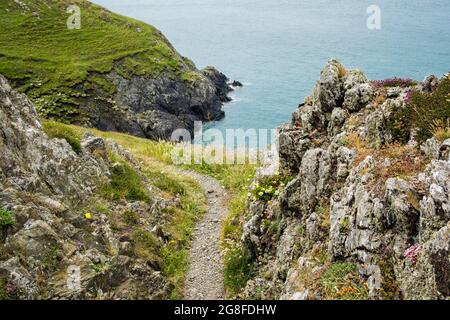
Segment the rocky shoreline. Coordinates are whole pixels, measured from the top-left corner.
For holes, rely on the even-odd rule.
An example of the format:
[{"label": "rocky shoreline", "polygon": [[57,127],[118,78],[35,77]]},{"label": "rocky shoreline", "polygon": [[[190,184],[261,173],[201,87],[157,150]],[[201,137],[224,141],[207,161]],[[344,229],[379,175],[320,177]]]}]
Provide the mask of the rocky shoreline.
[{"label": "rocky shoreline", "polygon": [[143,76],[133,76],[127,79],[115,72],[104,75],[105,79],[115,86],[115,93],[110,97],[105,97],[103,92],[93,96],[95,107],[91,106],[93,102],[88,98],[81,105],[81,111],[87,115],[86,122],[79,123],[105,131],[114,131],[127,133],[137,136],[157,140],[168,140],[175,129],[186,129],[193,133],[194,129],[194,121],[217,121],[222,119],[225,115],[221,105],[231,100],[227,94],[233,90],[228,83],[228,78],[222,73],[212,67],[208,67],[203,70],[197,71],[192,80],[186,81],[175,77],[162,75],[156,78],[150,78]]}]

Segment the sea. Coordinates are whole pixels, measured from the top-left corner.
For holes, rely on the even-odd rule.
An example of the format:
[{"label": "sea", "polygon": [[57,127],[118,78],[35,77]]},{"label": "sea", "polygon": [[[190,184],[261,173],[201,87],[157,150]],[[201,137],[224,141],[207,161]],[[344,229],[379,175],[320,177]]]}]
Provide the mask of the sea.
[{"label": "sea", "polygon": [[383,79],[393,77],[404,77],[421,80],[429,74],[442,75],[450,71],[450,0],[192,0],[93,0],[98,4],[118,13],[135,18],[153,25],[163,32],[180,53],[194,61],[199,69],[212,64],[231,79],[240,81],[245,85],[231,94],[233,101],[224,106],[226,116],[224,120],[207,124],[205,128],[214,128],[224,132],[228,129],[272,129],[290,120],[291,114],[311,91],[319,77],[320,71],[330,58],[336,58],[348,68],[359,68],[371,79]]}]

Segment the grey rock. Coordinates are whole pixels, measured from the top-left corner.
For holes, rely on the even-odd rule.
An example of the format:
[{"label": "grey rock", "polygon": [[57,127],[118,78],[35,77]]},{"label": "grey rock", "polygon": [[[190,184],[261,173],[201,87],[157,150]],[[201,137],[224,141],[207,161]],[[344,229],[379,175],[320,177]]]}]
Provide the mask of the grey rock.
[{"label": "grey rock", "polygon": [[369,103],[372,98],[373,92],[372,86],[368,82],[367,78],[361,71],[357,70],[347,71],[344,82],[344,89],[345,93],[343,105],[343,108],[349,110],[350,112],[354,112],[358,111],[363,108]]},{"label": "grey rock", "polygon": [[446,139],[441,145],[439,149],[439,159],[442,160],[450,161],[450,139]]},{"label": "grey rock", "polygon": [[318,101],[323,112],[331,112],[333,108],[341,106],[344,98],[343,91],[343,87],[341,70],[345,70],[343,66],[336,60],[330,60],[325,68],[321,72],[320,79],[315,91],[317,94]]},{"label": "grey rock", "polygon": [[340,133],[344,124],[346,120],[349,116],[349,113],[345,110],[341,108],[334,108],[332,112],[330,122],[329,120],[327,131],[330,136],[334,136]]},{"label": "grey rock", "polygon": [[430,93],[435,90],[439,82],[439,80],[436,76],[432,75],[430,75],[426,77],[425,78],[418,86],[419,90],[425,93]]},{"label": "grey rock", "polygon": [[420,147],[420,148],[429,158],[433,159],[437,159],[439,158],[440,144],[438,140],[436,138],[432,137],[424,142]]}]

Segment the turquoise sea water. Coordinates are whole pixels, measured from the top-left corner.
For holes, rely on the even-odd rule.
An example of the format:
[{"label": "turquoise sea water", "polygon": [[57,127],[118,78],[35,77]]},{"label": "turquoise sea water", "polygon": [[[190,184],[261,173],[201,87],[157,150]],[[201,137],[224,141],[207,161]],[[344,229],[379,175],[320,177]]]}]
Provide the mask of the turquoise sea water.
[{"label": "turquoise sea water", "polygon": [[[201,68],[207,65],[213,65],[232,78],[244,83],[245,87],[233,93],[234,101],[224,107],[226,114],[225,120],[211,125],[222,130],[226,128],[273,128],[289,120],[293,110],[310,92],[327,60],[333,57],[338,58],[347,67],[355,67],[362,70],[372,79],[381,79],[394,76],[410,77],[421,81],[428,74],[442,75],[450,70],[450,0],[221,0],[93,0],[111,10],[149,23],[160,29],[174,45],[180,53],[190,58]],[[381,10],[381,30],[369,30],[365,24],[369,15],[365,12],[370,4],[377,4]]]}]

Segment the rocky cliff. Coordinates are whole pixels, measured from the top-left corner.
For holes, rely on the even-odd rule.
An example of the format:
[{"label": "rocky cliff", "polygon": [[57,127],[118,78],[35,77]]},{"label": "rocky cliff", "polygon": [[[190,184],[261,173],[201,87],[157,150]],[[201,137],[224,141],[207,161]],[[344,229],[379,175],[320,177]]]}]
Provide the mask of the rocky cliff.
[{"label": "rocky cliff", "polygon": [[[173,203],[166,196],[164,200],[160,191],[149,184],[139,168],[140,164],[128,153],[111,140],[105,141],[90,134],[85,134],[77,150],[64,139],[49,139],[43,132],[34,107],[26,96],[15,92],[4,77],[0,75],[0,151],[2,155],[0,162],[0,299],[18,298],[25,299],[113,298],[118,299],[145,299],[168,298],[173,288],[172,283],[162,275],[158,248],[163,244],[159,231],[162,220],[163,209]],[[117,191],[131,177],[135,183],[125,186],[125,197],[117,196]]]},{"label": "rocky cliff", "polygon": [[31,0],[5,0],[0,3],[0,71],[17,90],[27,94],[34,103],[40,116],[50,119],[107,130],[112,130],[155,139],[168,138],[174,129],[183,128],[193,131],[193,122],[219,120],[223,118],[222,103],[229,100],[227,95],[232,89],[227,83],[227,77],[212,67],[199,71],[190,60],[180,55],[159,30],[145,23],[115,14],[88,1],[48,0],[37,1]]},{"label": "rocky cliff", "polygon": [[[311,96],[294,111],[291,123],[281,126],[279,136],[280,172],[260,175],[251,187],[249,211],[243,230],[242,243],[246,249],[251,267],[250,278],[240,297],[297,299],[448,299],[450,295],[450,140],[448,124],[450,105],[449,76],[439,79],[432,76],[419,83],[406,79],[394,79],[376,82],[369,81],[363,73],[357,70],[346,70],[339,62],[332,60],[323,70]],[[436,115],[431,128],[421,124],[432,115]],[[417,116],[415,110],[425,110]]]}]

